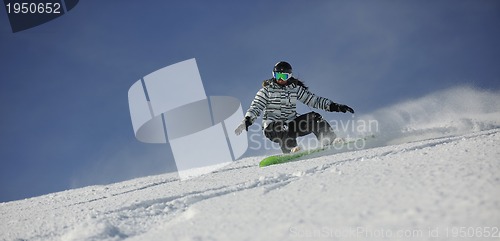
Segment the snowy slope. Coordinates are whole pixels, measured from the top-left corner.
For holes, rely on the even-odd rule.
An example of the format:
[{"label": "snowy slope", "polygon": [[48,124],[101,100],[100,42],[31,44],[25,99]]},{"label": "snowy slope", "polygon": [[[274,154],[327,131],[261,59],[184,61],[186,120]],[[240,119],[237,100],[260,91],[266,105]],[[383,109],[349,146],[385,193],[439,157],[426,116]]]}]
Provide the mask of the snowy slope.
[{"label": "snowy slope", "polygon": [[105,186],[94,186],[52,194],[34,198],[0,204],[0,240],[7,240],[259,240],[296,240],[326,238],[338,238],[347,239],[359,237],[373,240],[382,239],[384,235],[395,239],[402,238],[397,234],[423,235],[415,240],[425,240],[436,230],[443,240],[448,229],[450,238],[453,227],[500,227],[500,149],[500,128],[461,136],[440,138],[358,151],[327,155],[315,158],[261,169],[257,165],[259,156],[239,161],[215,173],[181,182],[172,174],[147,177]]},{"label": "snowy slope", "polygon": [[237,161],[213,173],[181,182],[175,173],[141,178],[105,186],[93,186],[0,204],[0,240],[498,240],[500,223],[500,97],[498,93],[483,92],[465,88],[457,88],[386,108],[360,118],[375,119],[381,124],[376,138],[369,141],[370,149],[343,152],[329,151],[305,160],[263,168],[257,166],[262,157],[252,157]]}]

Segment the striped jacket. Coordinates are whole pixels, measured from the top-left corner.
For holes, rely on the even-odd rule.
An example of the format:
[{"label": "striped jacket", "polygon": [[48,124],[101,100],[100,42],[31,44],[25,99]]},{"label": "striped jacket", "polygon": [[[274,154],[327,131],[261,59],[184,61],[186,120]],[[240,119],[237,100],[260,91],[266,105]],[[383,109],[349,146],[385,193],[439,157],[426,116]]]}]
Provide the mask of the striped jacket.
[{"label": "striped jacket", "polygon": [[313,108],[327,110],[332,102],[331,100],[317,96],[310,92],[306,86],[299,80],[294,78],[288,81],[292,83],[290,85],[282,86],[276,83],[275,79],[271,79],[263,81],[263,86],[257,93],[248,110],[245,115],[246,116],[250,117],[252,122],[263,113],[263,128],[266,128],[271,122],[280,120],[281,121],[289,122],[297,117],[296,106],[297,100]]}]

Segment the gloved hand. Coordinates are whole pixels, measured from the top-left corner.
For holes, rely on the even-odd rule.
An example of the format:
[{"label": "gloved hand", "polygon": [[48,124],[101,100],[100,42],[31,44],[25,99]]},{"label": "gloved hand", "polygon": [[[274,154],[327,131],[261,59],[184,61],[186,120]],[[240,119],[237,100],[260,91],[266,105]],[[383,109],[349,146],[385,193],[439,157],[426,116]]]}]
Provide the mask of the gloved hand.
[{"label": "gloved hand", "polygon": [[244,130],[248,131],[248,127],[252,125],[251,119],[248,115],[242,122],[235,130],[235,133],[237,136],[241,134],[243,130]]},{"label": "gloved hand", "polygon": [[347,112],[354,113],[354,110],[350,107],[346,105],[334,103],[331,103],[329,107],[328,111],[333,112],[341,112],[345,113]]}]

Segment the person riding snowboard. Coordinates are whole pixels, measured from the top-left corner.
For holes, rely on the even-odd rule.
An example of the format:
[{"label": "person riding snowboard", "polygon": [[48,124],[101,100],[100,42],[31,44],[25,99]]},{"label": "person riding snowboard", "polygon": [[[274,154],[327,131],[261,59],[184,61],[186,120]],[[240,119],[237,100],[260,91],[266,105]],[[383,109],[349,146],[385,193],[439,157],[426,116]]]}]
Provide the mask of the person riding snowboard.
[{"label": "person riding snowboard", "polygon": [[300,150],[297,144],[297,138],[303,136],[314,133],[318,140],[323,145],[330,145],[336,137],[336,135],[328,122],[318,113],[314,112],[298,115],[296,111],[296,102],[299,101],[313,108],[320,109],[331,112],[355,113],[353,109],[346,105],[336,103],[326,98],[320,97],[310,92],[303,82],[297,79],[292,76],[292,67],[288,62],[280,61],[274,67],[272,72],[273,78],[263,81],[262,87],[257,93],[241,124],[236,129],[234,134],[239,135],[244,130],[248,131],[249,126],[263,113],[263,127],[264,135],[272,141],[279,144],[283,153],[295,152]]}]

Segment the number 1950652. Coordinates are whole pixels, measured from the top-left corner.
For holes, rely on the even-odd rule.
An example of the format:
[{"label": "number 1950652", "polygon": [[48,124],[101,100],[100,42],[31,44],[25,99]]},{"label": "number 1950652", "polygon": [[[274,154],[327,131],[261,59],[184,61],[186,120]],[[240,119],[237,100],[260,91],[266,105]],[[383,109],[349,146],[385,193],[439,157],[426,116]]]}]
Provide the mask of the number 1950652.
[{"label": "number 1950652", "polygon": [[446,228],[446,237],[463,238],[500,238],[500,231],[498,227],[452,227],[450,228]]},{"label": "number 1950652", "polygon": [[6,4],[7,11],[8,13],[23,14],[60,14],[61,12],[61,4],[59,3],[52,3],[48,2],[50,3],[15,3],[11,4],[11,3]]}]

